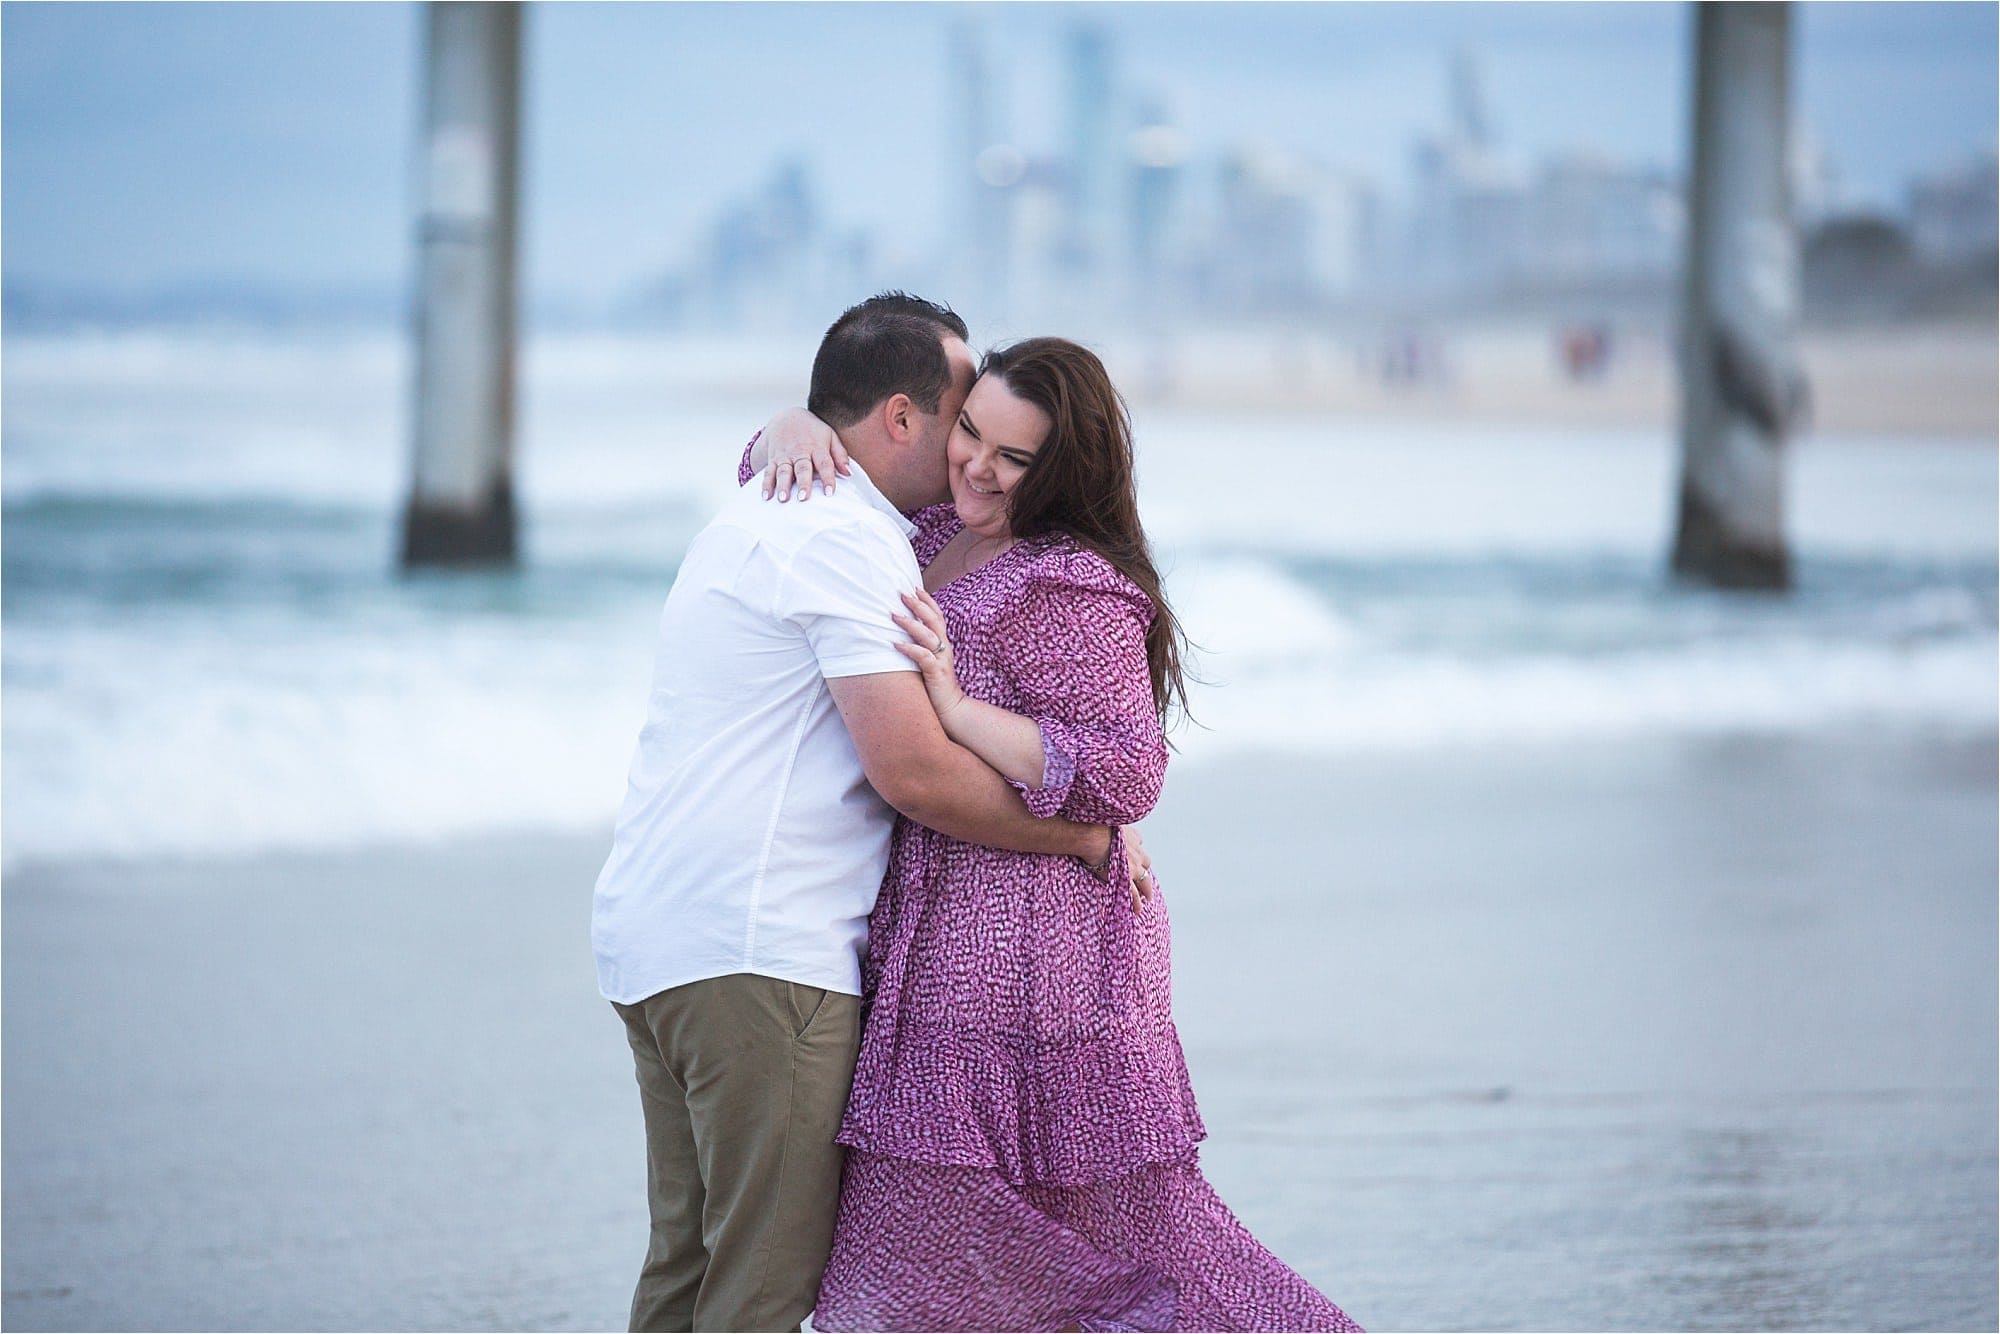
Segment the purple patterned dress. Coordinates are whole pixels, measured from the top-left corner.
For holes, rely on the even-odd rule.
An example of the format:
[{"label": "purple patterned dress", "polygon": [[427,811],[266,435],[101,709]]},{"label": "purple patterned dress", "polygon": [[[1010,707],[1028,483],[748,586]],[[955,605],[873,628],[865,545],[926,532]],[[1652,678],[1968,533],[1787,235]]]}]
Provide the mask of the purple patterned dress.
[{"label": "purple patterned dress", "polygon": [[[862,970],[868,1017],[840,1141],[849,1147],[836,1232],[812,1321],[817,1330],[1359,1330],[1355,1322],[1257,1242],[1218,1198],[1198,1169],[1196,1145],[1204,1136],[1170,1009],[1169,924],[1158,888],[1137,916],[1130,905],[1122,839],[1101,879],[1073,858],[1008,852],[965,843],[899,818]],[[948,626],[959,681],[968,694],[1038,721],[1046,755],[1042,787],[1017,785],[1034,814],[1118,825],[1144,818],[1162,789],[1167,754],[1151,694],[1144,639],[1153,612],[1146,596],[1102,558],[1057,536],[1023,541],[935,592]],[[916,557],[926,567],[961,526],[949,504],[917,512]]]}]

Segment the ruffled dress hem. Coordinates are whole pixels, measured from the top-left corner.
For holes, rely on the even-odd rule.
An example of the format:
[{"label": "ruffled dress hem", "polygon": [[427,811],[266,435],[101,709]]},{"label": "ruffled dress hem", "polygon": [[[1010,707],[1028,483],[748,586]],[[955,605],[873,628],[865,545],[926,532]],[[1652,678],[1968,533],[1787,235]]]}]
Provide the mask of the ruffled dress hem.
[{"label": "ruffled dress hem", "polygon": [[1194,1101],[1178,1036],[1171,1024],[1151,1035],[1113,1035],[1025,1052],[1018,1043],[913,1023],[903,1016],[888,1035],[878,1027],[864,1054],[837,1142],[866,1152],[936,1165],[993,1169],[1011,1185],[1085,1186],[1124,1176],[1145,1164],[1181,1162],[1207,1135]]}]

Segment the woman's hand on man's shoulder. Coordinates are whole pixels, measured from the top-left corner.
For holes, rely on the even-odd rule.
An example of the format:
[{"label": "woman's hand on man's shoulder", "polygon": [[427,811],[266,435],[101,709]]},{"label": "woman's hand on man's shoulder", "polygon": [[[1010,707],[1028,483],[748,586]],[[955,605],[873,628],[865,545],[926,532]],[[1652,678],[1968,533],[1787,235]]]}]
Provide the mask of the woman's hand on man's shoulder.
[{"label": "woman's hand on man's shoulder", "polygon": [[762,494],[766,500],[788,501],[796,493],[801,502],[810,498],[815,482],[826,494],[833,495],[837,479],[851,474],[851,462],[844,446],[832,428],[804,408],[788,408],[779,412],[764,429],[761,443],[767,466],[763,467]]}]

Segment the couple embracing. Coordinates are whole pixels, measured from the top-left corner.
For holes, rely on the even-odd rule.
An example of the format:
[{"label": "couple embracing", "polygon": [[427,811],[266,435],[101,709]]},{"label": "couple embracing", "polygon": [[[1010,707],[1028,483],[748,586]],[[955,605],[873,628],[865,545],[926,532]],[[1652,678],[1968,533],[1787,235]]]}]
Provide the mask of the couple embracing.
[{"label": "couple embracing", "polygon": [[827,332],[813,364],[807,412],[781,413],[744,453],[737,495],[691,544],[663,609],[648,710],[592,917],[600,988],[626,1024],[646,1124],[651,1239],[630,1313],[633,1330],[795,1330],[810,1310],[817,1330],[1339,1330],[1358,1326],[1247,1233],[1197,1168],[1201,1127],[1170,1009],[1167,915],[1133,824],[1149,813],[1164,780],[1164,715],[1183,700],[1179,640],[1137,513],[1128,414],[1099,360],[1077,343],[1038,337],[972,359],[963,320],[942,306],[893,292],[851,308]]}]

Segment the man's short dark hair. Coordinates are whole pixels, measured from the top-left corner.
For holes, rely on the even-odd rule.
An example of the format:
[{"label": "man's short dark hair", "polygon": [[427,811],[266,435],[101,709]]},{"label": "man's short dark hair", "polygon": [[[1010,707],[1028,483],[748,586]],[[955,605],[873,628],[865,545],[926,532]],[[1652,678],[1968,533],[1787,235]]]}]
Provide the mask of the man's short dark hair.
[{"label": "man's short dark hair", "polygon": [[826,331],[813,363],[807,408],[836,430],[854,424],[890,395],[904,393],[925,413],[936,413],[952,373],[942,345],[945,337],[968,338],[966,322],[948,307],[892,290],[872,297],[845,311]]}]

